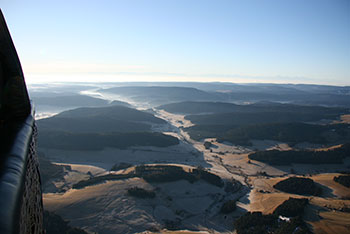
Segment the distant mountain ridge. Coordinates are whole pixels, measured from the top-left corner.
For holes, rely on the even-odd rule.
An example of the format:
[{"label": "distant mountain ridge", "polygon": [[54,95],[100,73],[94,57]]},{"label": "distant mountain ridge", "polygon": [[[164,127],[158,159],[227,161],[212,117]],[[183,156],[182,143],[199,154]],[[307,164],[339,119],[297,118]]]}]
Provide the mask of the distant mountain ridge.
[{"label": "distant mountain ridge", "polygon": [[[121,86],[105,89],[98,90],[102,92],[117,94],[131,99],[135,101],[146,101],[155,105],[160,105],[185,101],[210,101],[233,102],[257,102],[261,101],[284,102],[315,105],[338,106],[350,107],[350,87],[327,86],[313,85],[270,84],[244,84],[222,83],[171,83],[137,83],[133,86],[129,83],[125,83],[130,86]],[[180,84],[184,84],[184,87],[179,87]]]},{"label": "distant mountain ridge", "polygon": [[181,87],[194,88],[206,91],[231,90],[230,91],[245,93],[246,92],[264,92],[281,91],[285,92],[289,90],[288,92],[295,92],[300,91],[308,93],[317,93],[319,94],[324,93],[333,94],[350,95],[350,86],[319,85],[313,84],[285,84],[263,83],[243,83],[221,82],[120,82],[116,83],[105,83],[109,85],[114,85],[120,87],[147,87],[151,86],[166,87]]},{"label": "distant mountain ridge", "polygon": [[139,101],[151,103],[154,105],[158,105],[175,102],[186,101],[199,101],[197,100],[206,101],[210,101],[217,100],[215,101],[223,100],[222,94],[213,92],[209,92],[189,87],[176,87],[154,86],[124,86],[122,87],[117,87],[106,89],[100,89],[99,91],[103,93],[111,93],[120,95],[131,99],[135,101]]},{"label": "distant mountain ridge", "polygon": [[53,96],[35,97],[34,95],[33,100],[36,105],[46,105],[62,107],[71,107],[84,106],[88,107],[99,106],[105,106],[109,104],[109,101],[107,100],[84,95],[73,94],[73,95],[56,96],[52,97]]},{"label": "distant mountain ridge", "polygon": [[349,109],[340,107],[336,108],[332,108],[320,106],[299,105],[293,104],[285,104],[273,102],[263,101],[255,103],[244,105],[238,105],[233,103],[217,102],[183,102],[167,104],[156,107],[158,109],[163,109],[169,112],[174,113],[192,114],[211,113],[215,114],[230,113],[265,113],[269,112],[290,113],[294,113],[299,114],[303,113],[308,114],[315,114],[317,113],[321,115],[321,117],[327,117],[329,114],[333,119],[335,114],[337,116],[341,113],[347,113]]}]

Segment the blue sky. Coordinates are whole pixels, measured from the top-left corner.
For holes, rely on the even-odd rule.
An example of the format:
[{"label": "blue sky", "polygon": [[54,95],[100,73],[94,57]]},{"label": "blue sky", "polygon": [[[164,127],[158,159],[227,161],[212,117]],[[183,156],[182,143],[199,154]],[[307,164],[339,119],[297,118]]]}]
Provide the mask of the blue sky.
[{"label": "blue sky", "polygon": [[270,0],[233,0],[229,1],[217,0],[208,1],[180,0],[164,0],[92,1],[82,0],[40,1],[0,0],[0,5],[15,43],[28,82],[51,81],[209,81],[293,83],[307,83],[345,85],[350,85],[350,0],[345,0]]}]

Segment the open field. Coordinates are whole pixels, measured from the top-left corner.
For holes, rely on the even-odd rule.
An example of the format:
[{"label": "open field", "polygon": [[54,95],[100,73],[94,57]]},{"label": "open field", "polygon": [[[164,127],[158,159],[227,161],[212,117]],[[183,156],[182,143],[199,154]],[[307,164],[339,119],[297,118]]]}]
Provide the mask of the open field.
[{"label": "open field", "polygon": [[67,150],[45,149],[43,150],[47,156],[52,162],[59,163],[81,164],[86,165],[90,165],[102,168],[108,171],[114,164],[123,162],[126,163],[135,164],[133,165],[148,163],[182,163],[190,165],[201,165],[205,166],[209,165],[204,160],[202,154],[195,149],[190,145],[181,141],[179,145],[159,148],[160,147],[133,147],[123,150],[112,148],[105,148],[104,150],[96,151],[71,151]]},{"label": "open field", "polygon": [[310,205],[307,206],[304,218],[312,227],[315,233],[349,233],[350,227],[347,221],[350,217],[350,213],[342,212],[340,210],[345,207],[350,208],[350,199],[345,200],[342,198],[350,196],[350,189],[338,184],[333,181],[333,177],[339,175],[338,173],[330,173],[328,174],[322,174],[309,177],[321,185],[324,190],[324,194],[320,197],[308,196],[304,196],[286,193],[279,191],[273,188],[273,185],[288,177],[268,178],[260,178],[250,179],[253,183],[253,190],[248,194],[249,204],[239,203],[238,206],[249,211],[260,211],[266,214],[272,213],[275,208],[290,197],[299,198],[306,198],[310,199]]},{"label": "open field", "polygon": [[[179,229],[202,230],[209,228],[222,232],[229,231],[232,227],[232,223],[228,222],[223,215],[218,215],[218,208],[216,204],[220,204],[220,200],[223,199],[225,194],[222,189],[200,181],[192,184],[186,181],[181,181],[166,183],[150,184],[139,178],[134,178],[121,181],[109,181],[102,184],[87,187],[83,189],[72,189],[63,194],[52,193],[44,194],[44,204],[46,209],[53,211],[65,218],[70,220],[72,225],[76,226],[100,233],[131,233],[140,232],[149,229],[161,229],[170,225],[176,225]],[[127,189],[135,186],[156,191],[156,198],[152,199],[143,199],[131,197],[127,195]],[[88,225],[94,223],[93,227]]]},{"label": "open field", "polygon": [[[128,163],[132,165],[147,164],[167,164],[181,166],[186,170],[191,166],[203,166],[213,173],[227,180],[233,178],[239,181],[244,185],[244,189],[228,196],[222,189],[203,182],[196,182],[191,184],[184,180],[168,183],[150,184],[139,178],[116,181],[108,181],[104,183],[86,187],[82,189],[70,189],[62,194],[44,193],[44,204],[46,209],[56,212],[64,218],[70,220],[72,225],[83,228],[91,232],[106,233],[167,233],[171,234],[220,233],[233,233],[233,219],[238,217],[246,211],[260,211],[264,213],[270,213],[279,205],[290,197],[306,197],[299,195],[284,193],[274,189],[273,185],[289,176],[298,174],[311,178],[323,188],[325,192],[321,197],[309,197],[310,203],[306,210],[305,219],[313,229],[314,233],[346,233],[350,230],[346,220],[350,220],[349,213],[339,211],[344,206],[350,207],[350,200],[342,199],[350,196],[350,190],[333,181],[333,177],[340,173],[322,173],[344,170],[350,165],[349,157],[343,165],[296,165],[275,167],[264,163],[248,159],[248,154],[253,151],[270,149],[287,150],[292,148],[283,142],[253,140],[253,146],[249,147],[236,146],[228,143],[218,143],[214,137],[199,141],[192,140],[182,128],[193,124],[182,116],[160,111],[155,115],[166,120],[172,124],[165,129],[156,129],[176,137],[182,142],[178,145],[165,148],[149,147],[135,147],[125,150],[107,148],[101,151],[78,151],[46,150],[45,154],[55,163],[71,166],[73,172],[66,174],[64,183],[69,187],[73,182],[86,177],[89,172],[94,176],[106,173],[120,174],[132,172],[133,167],[115,172],[108,172],[115,163]],[[156,191],[156,199],[139,199],[128,196],[126,190],[134,186]],[[226,199],[238,199],[238,209],[229,215],[222,215],[219,211],[220,205]],[[211,142],[211,146],[206,149],[204,145],[205,141]],[[175,224],[177,229],[185,231],[169,231]],[[199,231],[186,231],[185,229]]]},{"label": "open field", "polygon": [[350,218],[350,214],[348,213],[333,211],[328,211],[324,212],[320,212],[319,214],[320,216],[320,220],[311,223],[314,231],[314,233],[324,234],[329,233],[339,234],[340,233],[350,233],[350,226],[349,222]]},{"label": "open field", "polygon": [[335,121],[335,123],[346,123],[350,124],[350,116],[348,113],[347,115],[343,115],[341,116],[339,121]]}]

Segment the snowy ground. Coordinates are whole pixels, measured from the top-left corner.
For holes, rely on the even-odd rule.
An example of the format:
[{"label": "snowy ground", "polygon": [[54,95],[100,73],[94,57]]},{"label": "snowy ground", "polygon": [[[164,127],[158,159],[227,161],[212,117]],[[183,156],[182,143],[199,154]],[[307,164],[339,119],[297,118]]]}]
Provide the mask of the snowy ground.
[{"label": "snowy ground", "polygon": [[[141,179],[136,178],[120,181],[111,181],[77,190],[71,189],[64,193],[59,194],[53,193],[44,194],[44,204],[46,209],[56,212],[66,219],[71,220],[71,224],[85,229],[91,232],[106,233],[143,233],[147,230],[157,230],[162,233],[173,233],[163,229],[166,220],[173,222],[181,229],[195,230],[201,233],[232,233],[232,219],[239,216],[246,211],[261,211],[267,214],[292,195],[275,191],[272,186],[280,180],[288,176],[292,167],[296,173],[305,175],[345,169],[350,165],[350,160],[346,160],[345,165],[296,165],[280,167],[275,167],[259,162],[248,159],[248,154],[255,150],[273,149],[286,150],[291,148],[283,142],[267,141],[253,141],[253,146],[248,148],[232,145],[228,143],[218,143],[215,138],[201,141],[193,141],[182,128],[194,125],[183,116],[153,109],[158,117],[166,120],[170,124],[162,126],[155,126],[153,130],[162,132],[176,137],[181,141],[179,145],[164,148],[152,147],[135,147],[125,150],[107,148],[101,151],[68,151],[48,149],[43,149],[46,156],[55,163],[68,164],[72,169],[61,182],[69,187],[77,181],[108,172],[115,163],[129,163],[133,165],[154,163],[196,166],[202,166],[225,179],[233,178],[240,181],[244,185],[243,189],[229,196],[220,188],[213,186],[201,181],[191,184],[186,181],[160,184],[150,184]],[[350,197],[349,190],[331,180],[335,174],[321,174],[311,177],[317,182],[329,189],[330,197],[312,198],[312,205],[318,207],[325,204],[339,207],[344,203],[348,204],[350,200],[342,200],[342,197]],[[308,210],[308,217],[317,211],[319,216],[324,219],[309,219],[316,233],[331,233],[334,229],[340,233],[345,230],[345,218],[336,211],[318,209],[313,208]],[[126,195],[126,189],[136,186],[157,191],[156,199],[137,199]],[[220,205],[227,199],[238,199],[238,209],[229,215],[219,214]],[[96,95],[103,98],[131,102],[118,96],[102,96],[94,90],[84,94]],[[209,149],[205,149],[203,142],[208,140],[214,145]],[[138,107],[142,106],[138,103],[130,103]],[[193,233],[184,231],[175,233]],[[331,225],[336,225],[332,230]],[[263,193],[258,191],[268,191]]]}]

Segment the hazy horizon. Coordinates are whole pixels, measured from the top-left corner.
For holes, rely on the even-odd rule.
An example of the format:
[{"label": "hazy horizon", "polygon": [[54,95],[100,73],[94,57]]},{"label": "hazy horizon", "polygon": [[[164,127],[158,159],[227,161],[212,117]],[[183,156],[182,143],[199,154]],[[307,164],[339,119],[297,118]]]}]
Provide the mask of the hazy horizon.
[{"label": "hazy horizon", "polygon": [[209,79],[205,80],[206,77],[197,76],[196,79],[188,79],[188,77],[177,77],[177,79],[164,79],[164,77],[156,78],[158,76],[146,76],[142,79],[138,79],[139,76],[110,76],[106,77],[96,76],[87,75],[67,76],[48,75],[46,76],[26,76],[25,80],[27,84],[61,83],[90,83],[94,84],[99,83],[225,83],[246,85],[251,84],[256,84],[295,85],[303,84],[308,85],[313,85],[336,86],[345,87],[350,86],[350,83],[335,83],[323,82],[308,78],[298,77],[283,77],[279,76],[266,78],[267,77],[247,77],[237,76],[237,78],[231,79],[220,80],[214,79]]},{"label": "hazy horizon", "polygon": [[283,82],[260,82],[256,81],[248,82],[245,79],[245,82],[221,81],[199,81],[193,80],[195,81],[189,80],[190,81],[184,80],[158,80],[154,81],[136,80],[93,80],[67,80],[61,79],[45,80],[45,78],[41,79],[31,79],[27,80],[25,77],[26,84],[30,86],[35,85],[70,85],[68,84],[77,85],[83,84],[90,85],[96,85],[103,84],[107,85],[128,84],[133,84],[131,85],[140,84],[137,86],[148,86],[149,84],[153,84],[150,86],[159,86],[156,84],[187,84],[185,83],[192,84],[212,84],[247,85],[300,85],[323,86],[346,87],[350,87],[350,85],[324,84],[313,83],[301,82],[287,82],[289,81]]},{"label": "hazy horizon", "polygon": [[297,83],[331,85],[350,85],[350,2],[345,0],[330,1],[326,0],[318,1],[232,1],[104,1],[95,2],[77,1],[47,2],[43,1],[27,2],[3,0],[1,7],[18,53],[28,83],[53,82],[178,82],[221,82],[244,83]]}]

